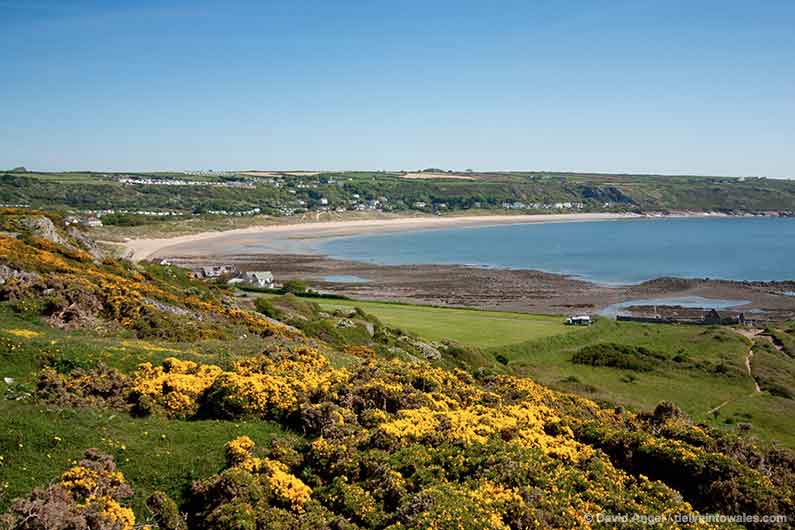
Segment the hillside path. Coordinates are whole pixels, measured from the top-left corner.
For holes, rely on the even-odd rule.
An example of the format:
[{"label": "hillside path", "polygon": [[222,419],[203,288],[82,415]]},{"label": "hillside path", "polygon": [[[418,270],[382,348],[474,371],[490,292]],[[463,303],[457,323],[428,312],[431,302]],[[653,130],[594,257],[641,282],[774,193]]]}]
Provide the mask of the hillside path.
[{"label": "hillside path", "polygon": [[[752,345],[754,339],[760,337],[764,337],[776,346],[769,335],[762,335],[764,330],[756,328],[751,328],[743,329],[733,328],[736,333],[752,341]],[[751,364],[754,354],[752,346],[749,349],[745,359],[745,364],[748,375],[754,381],[754,388],[756,393],[762,393],[761,389],[752,372]]]},{"label": "hillside path", "polygon": [[[732,328],[736,333],[750,340],[753,343],[754,338],[762,337],[768,339],[778,348],[772,340],[772,337],[762,334],[765,330],[754,328]],[[754,384],[754,393],[762,393],[761,388],[752,373],[752,365],[751,365],[754,354],[752,344],[745,357],[745,365],[748,376],[751,378]],[[707,411],[708,415],[713,413],[719,410],[734,400],[730,399],[723,402],[711,409]]]}]

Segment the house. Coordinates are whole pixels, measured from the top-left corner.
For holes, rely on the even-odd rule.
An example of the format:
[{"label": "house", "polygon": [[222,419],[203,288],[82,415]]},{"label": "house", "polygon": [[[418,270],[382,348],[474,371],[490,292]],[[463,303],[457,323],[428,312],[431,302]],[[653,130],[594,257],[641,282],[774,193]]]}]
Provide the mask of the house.
[{"label": "house", "polygon": [[718,312],[716,309],[711,309],[705,313],[703,317],[703,324],[712,325],[730,325],[741,324],[745,322],[745,318],[744,313],[735,314]]},{"label": "house", "polygon": [[102,227],[103,225],[102,221],[100,219],[96,218],[87,218],[83,220],[82,219],[81,224],[88,227]]},{"label": "house", "polygon": [[208,266],[202,267],[201,271],[201,275],[205,278],[216,278],[226,274],[231,274],[235,272],[235,269],[232,267],[224,265],[219,265],[217,266]]},{"label": "house", "polygon": [[580,315],[574,316],[568,318],[565,322],[566,325],[583,326],[590,326],[593,322],[590,316],[586,315]]},{"label": "house", "polygon": [[260,288],[273,288],[274,284],[274,277],[270,271],[250,271],[244,273],[243,277],[247,283]]}]

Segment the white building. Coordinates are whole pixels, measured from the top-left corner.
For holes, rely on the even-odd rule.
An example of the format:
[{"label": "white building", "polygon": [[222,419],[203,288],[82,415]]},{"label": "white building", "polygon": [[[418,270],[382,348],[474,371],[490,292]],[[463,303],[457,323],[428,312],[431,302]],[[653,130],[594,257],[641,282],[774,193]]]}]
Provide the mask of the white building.
[{"label": "white building", "polygon": [[81,221],[81,224],[88,227],[102,227],[103,225],[102,221],[100,219],[96,218],[88,218]]},{"label": "white building", "polygon": [[244,278],[246,282],[254,286],[262,288],[273,288],[274,284],[274,277],[270,271],[250,271],[244,273]]},{"label": "white building", "polygon": [[227,274],[231,274],[235,272],[235,269],[232,267],[224,265],[217,266],[206,266],[201,268],[201,273],[204,278],[215,278]]},{"label": "white building", "polygon": [[568,318],[565,323],[568,325],[583,326],[590,326],[593,322],[590,316],[586,315],[579,315],[577,316],[573,316]]}]

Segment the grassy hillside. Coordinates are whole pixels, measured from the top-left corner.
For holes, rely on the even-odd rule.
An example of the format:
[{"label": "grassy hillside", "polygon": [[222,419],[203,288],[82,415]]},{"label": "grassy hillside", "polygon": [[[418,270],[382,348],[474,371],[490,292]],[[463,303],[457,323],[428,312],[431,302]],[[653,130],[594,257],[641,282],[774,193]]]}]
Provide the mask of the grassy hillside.
[{"label": "grassy hillside", "polygon": [[[755,393],[753,380],[747,375],[745,360],[752,343],[729,329],[717,327],[665,325],[602,321],[583,334],[559,336],[495,349],[493,353],[503,355],[510,360],[509,365],[515,372],[560,389],[577,392],[596,399],[641,409],[649,408],[661,400],[673,400],[693,417],[716,427],[734,429],[740,423],[750,424],[757,435],[768,440],[779,440],[791,446],[795,445],[795,429],[788,418],[795,414],[795,400],[768,392]],[[571,360],[578,351],[595,344],[608,345],[618,344],[645,348],[663,357],[648,370],[631,369],[575,363]],[[752,367],[754,375],[761,373],[766,359],[754,357]],[[795,358],[783,358],[778,361],[791,369],[795,366]],[[791,389],[795,384],[790,380],[783,384]]]},{"label": "grassy hillside", "polygon": [[[734,428],[739,423],[752,424],[756,434],[767,440],[780,440],[795,448],[795,427],[789,420],[795,413],[795,381],[792,377],[795,360],[784,353],[765,348],[767,339],[757,346],[752,371],[767,391],[760,395],[754,392],[753,381],[746,373],[745,360],[752,342],[727,328],[618,322],[601,319],[591,328],[573,328],[564,326],[562,317],[457,309],[363,301],[335,301],[322,301],[324,309],[358,307],[376,316],[388,325],[404,329],[433,340],[452,339],[464,344],[485,348],[487,355],[507,359],[507,370],[563,390],[579,393],[598,400],[641,410],[653,408],[660,401],[673,400],[693,417],[719,428]],[[573,363],[572,356],[587,345],[618,344],[645,348],[663,355],[667,361],[645,371]],[[788,341],[784,328],[772,331]]]},{"label": "grassy hillside", "polygon": [[[598,327],[566,333],[532,330],[530,340],[485,351],[446,339],[435,340],[391,326],[389,311],[380,318],[360,309],[323,307],[292,295],[264,300],[241,300],[223,288],[194,280],[179,268],[134,264],[97,255],[90,241],[64,226],[58,215],[3,209],[0,220],[0,373],[4,398],[0,404],[0,513],[0,528],[131,530],[141,528],[214,530],[271,528],[310,529],[442,529],[607,528],[586,514],[636,512],[647,515],[704,512],[766,514],[792,513],[795,506],[795,453],[758,439],[755,428],[717,429],[666,401],[640,411],[604,407],[576,394],[557,391],[512,374],[533,368],[530,343],[543,344],[552,371],[554,352],[573,348],[582,362],[631,364],[644,376],[667,370],[670,355],[688,354],[688,372],[724,365],[717,372],[732,374],[743,343],[729,330],[705,328],[711,338],[682,329],[660,328],[659,336],[643,328]],[[465,326],[487,327],[494,314],[428,312],[452,333],[458,317]],[[669,528],[733,527],[668,523]],[[497,349],[506,356],[507,366],[496,359]],[[514,328],[514,339],[527,337]],[[526,317],[531,328],[540,321]]]}]

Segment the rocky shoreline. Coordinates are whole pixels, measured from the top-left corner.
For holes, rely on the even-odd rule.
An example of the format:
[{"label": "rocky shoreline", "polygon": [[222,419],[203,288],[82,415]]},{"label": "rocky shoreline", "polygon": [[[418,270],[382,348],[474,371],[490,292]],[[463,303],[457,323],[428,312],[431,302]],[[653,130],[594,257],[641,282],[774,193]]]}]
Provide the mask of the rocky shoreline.
[{"label": "rocky shoreline", "polygon": [[[315,289],[360,299],[398,301],[425,304],[556,314],[566,314],[578,312],[595,312],[609,305],[635,299],[695,296],[707,298],[749,300],[750,304],[742,306],[742,310],[766,313],[777,319],[795,317],[795,297],[783,293],[795,290],[795,282],[743,282],[703,279],[660,278],[632,286],[606,286],[563,275],[532,270],[490,268],[455,265],[384,265],[335,259],[313,254],[226,254],[217,256],[170,256],[170,262],[192,268],[221,263],[232,265],[242,270],[271,270],[277,279],[300,278],[308,281]],[[358,281],[327,281],[328,276],[354,278]]]}]

